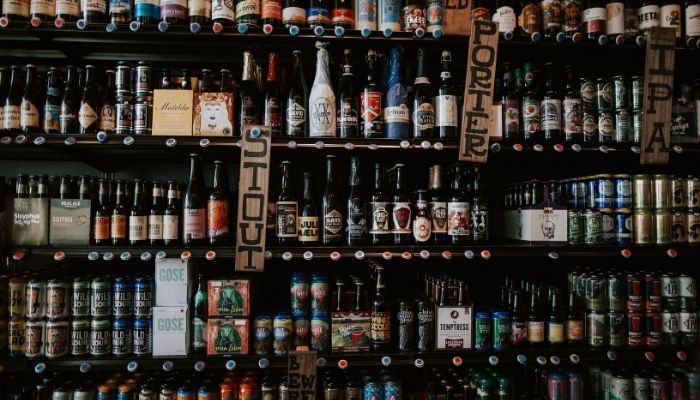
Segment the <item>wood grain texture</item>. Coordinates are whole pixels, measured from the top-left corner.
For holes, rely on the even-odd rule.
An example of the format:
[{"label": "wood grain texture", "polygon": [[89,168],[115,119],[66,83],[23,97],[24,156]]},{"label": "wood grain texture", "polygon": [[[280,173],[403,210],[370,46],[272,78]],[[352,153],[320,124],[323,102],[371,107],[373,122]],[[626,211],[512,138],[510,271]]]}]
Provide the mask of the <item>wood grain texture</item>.
[{"label": "wood grain texture", "polygon": [[445,4],[443,24],[443,30],[446,35],[465,35],[469,34],[471,27],[471,0],[445,0]]},{"label": "wood grain texture", "polygon": [[287,383],[290,400],[316,400],[317,367],[316,365],[317,353],[313,351],[304,351],[300,352],[294,351],[290,351],[288,357],[288,370]]}]

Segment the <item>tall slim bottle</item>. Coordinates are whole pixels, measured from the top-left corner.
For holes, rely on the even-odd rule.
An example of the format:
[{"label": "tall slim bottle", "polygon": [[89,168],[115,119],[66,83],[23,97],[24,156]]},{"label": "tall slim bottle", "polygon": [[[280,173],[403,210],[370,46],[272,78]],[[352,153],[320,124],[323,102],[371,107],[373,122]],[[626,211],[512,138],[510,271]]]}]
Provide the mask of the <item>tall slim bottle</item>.
[{"label": "tall slim bottle", "polygon": [[81,134],[95,134],[97,131],[99,117],[97,113],[101,105],[98,96],[98,91],[94,76],[94,66],[88,64],[85,68],[85,85],[83,89],[78,116],[79,128],[78,132]]},{"label": "tall slim bottle", "polygon": [[425,51],[422,47],[417,50],[417,67],[416,76],[414,84],[415,90],[413,101],[412,113],[413,133],[413,138],[433,138],[433,130],[435,123],[435,112],[433,106],[433,97],[431,94],[430,82],[425,69]]},{"label": "tall slim bottle", "polygon": [[363,91],[360,95],[360,113],[361,117],[360,130],[362,137],[367,138],[377,138],[382,137],[383,133],[382,102],[383,95],[376,81],[376,69],[377,53],[373,50],[369,50],[367,56],[368,76]]},{"label": "tall slim bottle", "polygon": [[561,136],[561,97],[559,93],[557,83],[554,74],[554,67],[553,63],[545,63],[545,84],[544,93],[541,104],[542,129],[545,140],[554,141],[560,140]]},{"label": "tall slim bottle", "polygon": [[350,246],[356,246],[364,243],[367,230],[366,200],[363,194],[361,181],[360,158],[354,155],[351,159],[351,164],[349,182],[350,189],[347,204],[347,244]]},{"label": "tall slim bottle", "polygon": [[11,65],[11,74],[9,88],[4,104],[3,111],[3,130],[12,133],[16,133],[20,131],[21,110],[22,96],[22,85],[21,81],[22,77],[21,68],[19,65]]},{"label": "tall slim bottle", "polygon": [[395,183],[391,207],[391,214],[392,218],[391,229],[394,245],[400,245],[411,243],[411,233],[412,207],[410,199],[406,191],[405,184],[404,164],[396,164],[393,169],[395,174]]},{"label": "tall slim bottle", "polygon": [[454,164],[452,171],[451,194],[447,204],[447,233],[450,238],[451,244],[456,245],[465,244],[469,242],[470,234],[470,205],[465,183],[465,168],[460,164]]},{"label": "tall slim bottle", "polygon": [[106,80],[103,92],[103,96],[99,116],[99,122],[98,129],[108,134],[113,133],[116,127],[115,104],[115,92],[114,88],[115,72],[111,70],[106,70]]},{"label": "tall slim bottle", "polygon": [[402,139],[410,137],[410,109],[408,105],[408,97],[406,88],[403,82],[403,74],[402,65],[403,49],[399,46],[395,46],[391,49],[390,58],[390,70],[385,97],[383,114],[384,122],[385,137],[395,139]]},{"label": "tall slim bottle", "polygon": [[135,246],[145,245],[148,237],[148,216],[144,206],[144,196],[145,186],[143,180],[137,178],[134,182],[134,189],[133,204],[129,213],[128,230],[128,239],[130,245]]},{"label": "tall slim bottle", "polygon": [[439,137],[445,139],[454,139],[458,137],[458,119],[460,114],[458,110],[457,95],[452,79],[450,67],[452,61],[451,52],[445,49],[441,56],[442,70],[440,74],[441,84],[438,90],[438,93],[434,100],[436,120],[435,127],[439,133]]},{"label": "tall slim bottle", "polygon": [[167,182],[168,184],[167,197],[167,205],[164,211],[163,220],[163,244],[167,246],[178,244],[180,239],[180,222],[181,202],[179,198],[178,182],[172,180]]},{"label": "tall slim bottle", "polygon": [[566,65],[566,91],[562,106],[562,111],[563,119],[562,124],[565,141],[570,142],[577,142],[582,140],[583,125],[582,102],[578,88],[577,82],[574,77],[572,65]]},{"label": "tall slim bottle", "polygon": [[205,188],[201,164],[201,160],[199,155],[194,153],[190,155],[190,172],[188,184],[183,198],[182,215],[183,218],[181,239],[183,245],[191,245],[203,243],[206,238],[207,214]]},{"label": "tall slim bottle", "polygon": [[230,218],[230,197],[228,181],[228,177],[225,164],[221,161],[214,161],[214,168],[213,188],[209,196],[207,204],[207,236],[210,244],[219,244],[230,243],[231,239]]},{"label": "tall slim bottle", "polygon": [[153,246],[162,245],[163,243],[163,232],[164,204],[163,187],[161,182],[155,179],[152,183],[152,201],[148,217],[148,237],[149,245]]},{"label": "tall slim bottle", "polygon": [[77,72],[74,66],[69,65],[67,68],[67,77],[63,94],[63,98],[61,103],[60,120],[60,134],[73,134],[77,133],[78,127],[78,114],[80,97],[78,96],[77,79]]},{"label": "tall slim bottle", "polygon": [[110,236],[112,241],[112,245],[117,246],[125,245],[127,241],[127,199],[125,191],[125,180],[118,180],[116,186],[116,195],[115,204],[112,211],[110,223]]},{"label": "tall slim bottle", "polygon": [[0,66],[0,131],[4,130],[4,113],[3,111],[9,88],[10,75],[6,68]]},{"label": "tall slim bottle", "polygon": [[294,54],[294,75],[287,99],[286,109],[285,132],[286,136],[299,137],[306,136],[308,131],[308,118],[307,107],[309,95],[306,81],[304,76],[303,65],[301,57],[301,51],[295,49]]},{"label": "tall slim bottle", "polygon": [[258,106],[259,102],[259,92],[255,77],[255,62],[252,53],[246,50],[243,54],[243,67],[242,80],[240,84],[239,95],[240,106],[239,119],[240,133],[242,136],[246,125],[253,125],[258,124],[260,119]]},{"label": "tall slim bottle", "polygon": [[519,111],[520,107],[518,95],[515,90],[515,86],[514,77],[512,72],[510,63],[505,63],[504,67],[502,101],[502,116],[503,138],[507,140],[517,140],[520,136],[520,116]]},{"label": "tall slim bottle", "polygon": [[192,351],[196,354],[205,353],[207,346],[206,333],[208,301],[208,292],[207,288],[208,284],[206,280],[205,275],[200,273],[198,276],[198,281],[196,290],[193,301],[194,307],[194,311],[192,321]]},{"label": "tall slim bottle", "polygon": [[317,53],[316,74],[309,96],[309,106],[310,122],[309,137],[336,137],[336,98],[330,81],[329,62],[330,55],[326,49],[328,42],[316,42]]},{"label": "tall slim bottle", "polygon": [[20,120],[20,127],[23,132],[28,133],[37,131],[40,127],[40,114],[39,109],[41,98],[39,83],[38,84],[36,66],[29,64],[26,69],[26,80],[24,94],[21,101]]},{"label": "tall slim bottle", "polygon": [[291,189],[290,175],[291,161],[283,161],[281,165],[281,189],[276,202],[277,230],[277,237],[280,246],[285,246],[297,243],[298,231],[298,204],[296,197]]},{"label": "tall slim bottle", "polygon": [[388,244],[391,232],[390,227],[390,208],[389,198],[386,192],[385,181],[385,177],[386,171],[384,165],[380,163],[375,163],[374,168],[374,189],[370,201],[370,213],[371,223],[369,232],[371,239],[372,245]]},{"label": "tall slim bottle", "polygon": [[277,54],[271,51],[268,56],[268,69],[264,104],[263,125],[270,127],[272,136],[281,136],[281,94],[278,79]]},{"label": "tall slim bottle", "polygon": [[316,203],[315,193],[313,189],[312,177],[312,173],[308,171],[303,174],[304,185],[303,198],[299,218],[299,234],[298,239],[302,245],[312,245],[318,243],[319,239],[319,219],[318,210]]},{"label": "tall slim bottle", "polygon": [[443,189],[442,170],[442,166],[437,164],[430,167],[429,178],[428,206],[432,223],[432,239],[435,244],[442,244],[446,242],[447,238],[447,201],[444,195]]},{"label": "tall slim bottle", "polygon": [[337,193],[337,189],[334,183],[334,162],[335,156],[331,155],[327,155],[325,161],[325,170],[326,176],[324,193],[322,199],[322,230],[321,237],[323,245],[337,244],[341,243],[343,236],[344,220],[343,215],[344,209],[341,202],[338,198]]},{"label": "tall slim bottle", "polygon": [[372,351],[377,352],[387,351],[390,347],[391,343],[391,309],[386,293],[384,275],[384,267],[380,265],[375,265],[376,278],[375,293],[372,305],[371,314],[371,326],[370,339]]},{"label": "tall slim bottle", "polygon": [[535,87],[534,74],[531,63],[525,63],[524,68],[524,91],[521,102],[522,112],[522,138],[526,141],[540,139],[541,116],[540,111],[540,99]]},{"label": "tall slim bottle", "polygon": [[356,0],[356,11],[355,13],[357,17],[356,22],[356,29],[361,31],[364,29],[371,31],[376,31],[378,26],[377,23],[378,0]]},{"label": "tall slim bottle", "polygon": [[106,245],[110,244],[110,221],[111,213],[109,201],[109,194],[108,183],[106,179],[99,179],[98,200],[97,207],[93,219],[92,224],[93,244],[98,245]]},{"label": "tall slim bottle", "polygon": [[337,128],[338,133],[341,138],[354,138],[358,137],[358,99],[354,89],[353,72],[351,62],[351,50],[345,48],[344,53],[344,64],[342,70],[337,99],[338,103],[337,110]]}]

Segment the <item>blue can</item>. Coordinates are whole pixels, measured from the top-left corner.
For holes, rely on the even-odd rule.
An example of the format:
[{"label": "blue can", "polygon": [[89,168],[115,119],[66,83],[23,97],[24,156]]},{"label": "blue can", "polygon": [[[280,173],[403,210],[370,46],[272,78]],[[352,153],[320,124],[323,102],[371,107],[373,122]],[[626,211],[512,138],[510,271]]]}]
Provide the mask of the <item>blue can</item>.
[{"label": "blue can", "polygon": [[138,318],[134,320],[133,333],[133,353],[136,355],[148,355],[152,353],[152,318]]},{"label": "blue can", "polygon": [[568,181],[562,184],[565,194],[566,204],[569,208],[573,209],[577,209],[577,186],[576,181]]},{"label": "blue can", "polygon": [[132,353],[132,320],[123,318],[121,319],[114,319],[112,323],[112,354],[116,356],[121,355],[127,355]]},{"label": "blue can", "polygon": [[614,175],[613,179],[615,191],[614,206],[616,208],[630,208],[632,204],[632,179],[630,175],[624,174],[620,174],[618,175]]},{"label": "blue can", "polygon": [[113,282],[112,287],[113,291],[112,300],[112,310],[113,316],[117,318],[122,317],[129,317],[133,315],[134,307],[133,288],[133,282],[126,278],[117,277]]},{"label": "blue can", "polygon": [[508,346],[510,335],[510,318],[508,313],[503,311],[496,311],[492,313],[493,329],[492,327],[493,335],[493,350],[502,350],[508,348]]},{"label": "blue can", "polygon": [[369,380],[364,383],[363,388],[363,400],[383,400],[383,386],[377,382],[373,380]]},{"label": "blue can", "polygon": [[587,177],[585,181],[586,186],[585,197],[585,208],[596,209],[596,203],[597,181],[596,177],[591,177]]},{"label": "blue can", "polygon": [[192,399],[196,397],[196,394],[194,389],[188,385],[182,385],[177,391],[177,398],[180,399]]},{"label": "blue can", "polygon": [[291,312],[294,317],[305,317],[309,315],[310,303],[310,284],[308,275],[300,272],[295,272],[292,277],[290,286],[291,304]]},{"label": "blue can", "polygon": [[613,206],[614,185],[613,180],[611,175],[597,175],[595,178],[595,208],[609,208]]},{"label": "blue can", "polygon": [[393,378],[388,378],[384,383],[384,400],[402,400],[402,389],[401,382]]},{"label": "blue can", "polygon": [[627,208],[617,209],[614,212],[615,236],[615,245],[628,245],[632,243],[632,226],[633,222],[632,213],[631,209]]},{"label": "blue can", "polygon": [[583,391],[583,376],[581,373],[574,371],[570,371],[567,373],[568,379],[568,400],[584,400]]},{"label": "blue can", "polygon": [[133,312],[135,317],[149,317],[152,315],[153,301],[153,290],[154,286],[152,278],[140,277],[134,280],[134,289],[133,294],[134,310]]},{"label": "blue can", "polygon": [[577,188],[576,197],[576,201],[577,209],[586,209],[587,194],[588,190],[587,183],[585,180],[580,179],[575,181]]}]

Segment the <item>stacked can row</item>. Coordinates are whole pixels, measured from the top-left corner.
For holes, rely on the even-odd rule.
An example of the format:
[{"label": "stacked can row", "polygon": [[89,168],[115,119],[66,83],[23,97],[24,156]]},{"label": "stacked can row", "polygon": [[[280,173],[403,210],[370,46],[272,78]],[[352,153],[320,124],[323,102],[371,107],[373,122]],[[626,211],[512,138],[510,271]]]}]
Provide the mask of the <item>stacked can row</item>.
[{"label": "stacked can row", "polygon": [[611,79],[601,78],[594,80],[586,78],[581,78],[580,89],[583,111],[582,116],[583,142],[613,143],[640,142],[643,130],[643,78],[639,76],[629,78],[619,75]]},{"label": "stacked can row", "polygon": [[609,399],[700,399],[700,376],[696,368],[689,369],[681,368],[661,368],[648,366],[640,368],[615,368],[611,366],[591,364],[588,369],[588,375],[586,392],[588,400]]}]

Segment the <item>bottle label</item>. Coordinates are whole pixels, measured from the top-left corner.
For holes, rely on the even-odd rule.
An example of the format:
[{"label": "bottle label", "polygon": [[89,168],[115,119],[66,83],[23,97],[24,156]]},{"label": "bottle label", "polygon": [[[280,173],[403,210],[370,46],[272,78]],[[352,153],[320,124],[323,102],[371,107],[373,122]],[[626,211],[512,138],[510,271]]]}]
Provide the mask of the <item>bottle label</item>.
[{"label": "bottle label", "polygon": [[258,112],[257,105],[255,99],[251,96],[244,96],[242,100],[241,107],[241,128],[248,125],[253,125],[257,123]]},{"label": "bottle label", "polygon": [[667,5],[663,5],[660,9],[660,27],[666,27],[675,28],[676,34],[676,38],[681,38],[681,9],[679,4],[669,4]]},{"label": "bottle label", "polygon": [[581,0],[562,0],[563,24],[563,30],[565,33],[570,32],[576,32],[580,31],[581,19]]},{"label": "bottle label", "polygon": [[332,10],[331,15],[331,23],[335,25],[352,27],[354,23],[354,15],[353,10],[348,8],[337,7]]},{"label": "bottle label", "polygon": [[215,238],[222,236],[229,233],[230,229],[229,225],[230,205],[228,200],[209,200],[207,204],[207,229],[208,237]]},{"label": "bottle label", "polygon": [[309,7],[307,10],[307,23],[310,25],[328,25],[330,22],[330,13],[327,8],[317,7]]},{"label": "bottle label", "polygon": [[505,132],[511,133],[515,135],[520,132],[519,120],[520,122],[519,103],[516,98],[509,98],[503,102],[502,106],[503,110],[502,112],[503,118],[503,128]]},{"label": "bottle label", "polygon": [[596,33],[605,34],[606,8],[602,7],[595,7],[593,8],[588,8],[583,10],[582,17],[584,29],[585,33]]},{"label": "bottle label", "polygon": [[584,329],[582,320],[568,320],[566,324],[566,337],[567,341],[583,341],[584,337]]},{"label": "bottle label", "polygon": [[264,20],[282,21],[282,3],[278,0],[263,0],[261,4],[262,9],[261,12],[261,18]]},{"label": "bottle label", "polygon": [[[357,5],[358,13],[358,23],[362,23],[371,25],[376,24],[377,20],[377,0],[359,0]],[[362,26],[357,26],[359,30]]]},{"label": "bottle label", "polygon": [[431,237],[431,222],[428,217],[422,216],[417,216],[413,222],[413,236],[416,242],[423,243],[428,241]]},{"label": "bottle label", "polygon": [[499,32],[514,32],[516,25],[516,19],[515,12],[513,8],[509,6],[505,6],[498,8],[492,17],[492,20],[499,23]]},{"label": "bottle label", "polygon": [[411,202],[392,202],[392,227],[391,232],[400,234],[405,233],[410,233],[411,231],[410,223],[411,223]]},{"label": "bottle label", "polygon": [[557,99],[546,99],[541,102],[540,111],[542,118],[541,126],[542,130],[561,130],[561,100]]},{"label": "bottle label", "polygon": [[277,238],[296,238],[298,235],[298,203],[295,201],[278,201],[276,204],[277,228]]},{"label": "bottle label", "polygon": [[110,240],[110,216],[95,216],[93,220],[93,225],[94,239],[99,240]]},{"label": "bottle label", "polygon": [[299,216],[299,242],[317,242],[319,239],[319,220],[318,216]]},{"label": "bottle label", "polygon": [[432,104],[427,102],[424,102],[419,105],[416,110],[414,110],[412,117],[412,121],[415,127],[420,131],[429,130],[434,128],[435,120],[435,113]]},{"label": "bottle label", "polygon": [[358,121],[357,118],[357,111],[355,108],[355,104],[352,98],[346,98],[341,101],[342,106],[340,110],[338,110],[338,118],[337,122],[339,127],[344,126],[350,126],[355,127]]},{"label": "bottle label", "polygon": [[695,37],[700,36],[700,4],[693,4],[687,6],[685,10],[685,22],[686,36],[691,37]]},{"label": "bottle label", "polygon": [[200,208],[194,209],[192,208],[183,208],[183,219],[184,237],[191,240],[202,239],[206,237],[206,208]]},{"label": "bottle label", "polygon": [[436,126],[447,126],[458,127],[457,97],[455,95],[437,95],[434,100],[435,106]]},{"label": "bottle label", "polygon": [[486,21],[490,19],[490,12],[488,8],[484,7],[473,7],[471,13],[471,19],[474,20],[482,20]]},{"label": "bottle label", "polygon": [[560,344],[564,342],[564,324],[560,322],[548,322],[548,342],[551,344]]},{"label": "bottle label", "polygon": [[471,210],[471,224],[473,237],[474,241],[487,240],[489,231],[488,214],[487,210],[483,209],[477,209],[474,206]]},{"label": "bottle label", "polygon": [[163,215],[163,240],[177,240],[179,237],[179,217],[176,215]]},{"label": "bottle label", "polygon": [[69,16],[80,17],[80,0],[56,0],[56,11],[57,15],[64,16]]},{"label": "bottle label", "polygon": [[16,130],[20,128],[21,115],[20,106],[12,105],[5,105],[3,109],[3,126],[6,131],[11,129]]},{"label": "bottle label", "polygon": [[2,13],[6,15],[18,15],[27,18],[29,17],[30,7],[30,0],[2,0]]},{"label": "bottle label", "polygon": [[364,121],[373,121],[381,116],[382,104],[382,92],[365,92],[367,91],[360,93],[361,112],[361,116]]},{"label": "bottle label", "polygon": [[99,129],[108,132],[113,131],[116,127],[115,110],[113,106],[106,104],[101,108],[100,115]]},{"label": "bottle label", "polygon": [[348,214],[347,223],[348,237],[353,238],[362,238],[367,232],[367,221],[364,207],[358,207],[358,204],[351,203],[348,207]]},{"label": "bottle label", "polygon": [[447,233],[447,202],[430,202],[429,206],[432,222],[432,231],[435,233]]},{"label": "bottle label", "polygon": [[[146,17],[154,19],[158,19],[160,16],[160,1],[156,0],[134,0],[134,15],[137,17]],[[216,1],[222,1],[218,0]]]},{"label": "bottle label", "polygon": [[82,8],[83,12],[91,12],[106,13],[107,9],[107,2],[104,0],[82,0]]},{"label": "bottle label", "polygon": [[110,222],[110,234],[111,238],[116,239],[126,239],[127,235],[126,228],[126,222],[127,220],[125,215],[112,215]]},{"label": "bottle label", "polygon": [[384,123],[399,123],[408,124],[410,121],[410,116],[409,118],[410,111],[408,107],[404,104],[397,106],[385,107],[383,112],[384,116]]},{"label": "bottle label", "polygon": [[371,341],[378,343],[389,343],[391,339],[391,313],[389,312],[372,311],[371,316]]},{"label": "bottle label", "polygon": [[[224,20],[235,21],[235,4],[234,0],[214,0],[212,3],[212,13],[211,18],[214,20]],[[275,3],[280,4],[276,0]]]},{"label": "bottle label", "polygon": [[335,100],[332,90],[326,83],[318,86],[312,90],[312,94],[310,104],[310,136],[335,136],[336,121]]},{"label": "bottle label", "polygon": [[527,338],[527,324],[523,321],[511,321],[510,340],[511,344],[519,344],[525,342]]},{"label": "bottle label", "polygon": [[580,98],[568,98],[563,100],[564,132],[568,135],[579,135],[582,131],[582,103]]},{"label": "bottle label", "polygon": [[653,4],[640,7],[638,11],[639,19],[639,30],[646,31],[654,27],[660,26],[660,9],[658,5]]},{"label": "bottle label", "polygon": [[109,9],[110,15],[119,15],[130,16],[131,12],[131,0],[109,0]]},{"label": "bottle label", "polygon": [[284,25],[295,25],[300,26],[306,24],[306,11],[304,8],[296,7],[286,7],[282,9],[283,21]]},{"label": "bottle label", "polygon": [[518,25],[525,33],[530,34],[534,33],[539,31],[539,12],[537,4],[528,4],[523,7],[519,16],[518,17]]},{"label": "bottle label", "polygon": [[146,240],[148,237],[148,216],[129,216],[129,240],[135,241],[138,240]]},{"label": "bottle label", "polygon": [[327,238],[334,238],[338,237],[342,231],[343,227],[343,217],[341,213],[337,210],[331,210],[325,214],[323,224],[324,231]]},{"label": "bottle label", "polygon": [[34,15],[35,14],[39,14],[51,16],[55,16],[55,0],[32,0],[30,3],[30,14]]},{"label": "bottle label", "polygon": [[237,3],[236,8],[235,14],[239,20],[243,18],[258,15],[260,15],[260,4],[259,0],[244,0]]},{"label": "bottle label", "polygon": [[274,127],[281,127],[280,105],[278,99],[274,97],[271,97],[266,100],[265,107],[264,120],[263,122],[265,126]]},{"label": "bottle label", "polygon": [[389,217],[389,202],[370,202],[371,211],[372,215],[372,223],[371,228],[369,232],[371,234],[390,234]]},{"label": "bottle label", "polygon": [[437,28],[442,27],[443,23],[444,13],[444,3],[440,0],[428,0],[424,3],[425,7],[427,30],[430,32],[434,31]]},{"label": "bottle label", "polygon": [[299,127],[303,126],[303,125],[306,120],[306,110],[303,106],[296,102],[295,102],[287,108],[287,123],[293,127]]},{"label": "bottle label", "polygon": [[60,106],[54,105],[45,105],[44,110],[44,116],[43,127],[45,131],[58,131],[60,124]]},{"label": "bottle label", "polygon": [[426,29],[426,19],[422,5],[413,4],[409,4],[403,7],[403,30],[405,31],[412,32],[419,28]]},{"label": "bottle label", "polygon": [[380,17],[380,25],[386,25],[386,27],[396,27],[396,30],[400,29],[400,16],[401,2],[398,0],[380,0],[380,5],[379,9]]},{"label": "bottle label", "polygon": [[34,104],[29,101],[25,99],[21,102],[20,126],[23,127],[39,128],[40,124],[40,118],[39,113],[37,109]]},{"label": "bottle label", "polygon": [[560,0],[542,0],[539,4],[541,12],[542,20],[542,29],[548,31],[552,31],[557,32],[561,30],[561,4]]},{"label": "bottle label", "polygon": [[187,0],[161,0],[161,18],[168,18],[185,19],[187,16]]},{"label": "bottle label", "polygon": [[606,34],[611,35],[624,34],[625,30],[625,24],[624,3],[620,2],[609,2],[606,6]]},{"label": "bottle label", "polygon": [[97,114],[93,108],[87,103],[83,103],[79,111],[78,118],[80,125],[85,129],[91,126],[96,122],[98,118]]},{"label": "bottle label", "polygon": [[545,337],[545,323],[542,321],[528,321],[527,326],[527,333],[528,341],[532,343],[540,343],[544,341]]},{"label": "bottle label", "polygon": [[199,316],[195,316],[192,320],[192,331],[193,329],[192,338],[192,344],[193,350],[198,351],[202,351],[207,348],[207,343],[205,335],[206,328],[206,324],[204,320]]},{"label": "bottle label", "polygon": [[584,141],[592,141],[596,134],[597,128],[597,121],[594,113],[585,113],[583,116],[582,130],[584,135]]},{"label": "bottle label", "polygon": [[[639,34],[639,16],[638,9],[633,7],[625,7],[625,22],[626,20],[625,34],[629,36],[635,36]],[[631,3],[626,3],[629,5]]]},{"label": "bottle label", "polygon": [[468,236],[470,233],[469,227],[470,211],[469,202],[447,202],[448,216],[447,224],[448,230],[448,235],[453,236]]},{"label": "bottle label", "polygon": [[163,239],[163,215],[150,215],[148,218],[148,240],[159,240]]}]

